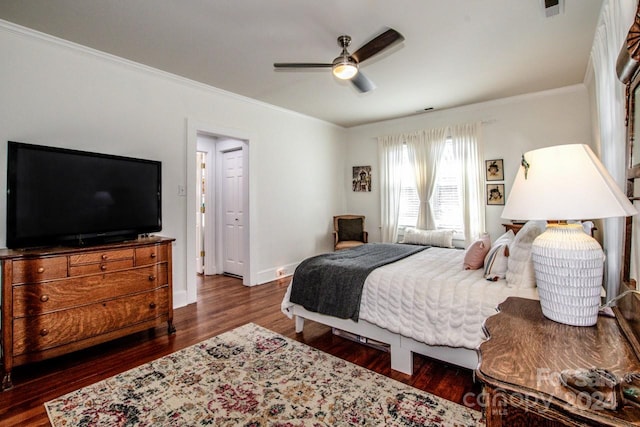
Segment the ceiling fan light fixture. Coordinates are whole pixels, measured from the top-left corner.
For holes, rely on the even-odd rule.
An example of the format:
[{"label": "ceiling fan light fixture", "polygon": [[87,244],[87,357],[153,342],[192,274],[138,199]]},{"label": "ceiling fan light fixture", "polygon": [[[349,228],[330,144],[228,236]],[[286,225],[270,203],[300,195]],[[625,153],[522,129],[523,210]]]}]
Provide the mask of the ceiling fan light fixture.
[{"label": "ceiling fan light fixture", "polygon": [[363,45],[352,54],[349,53],[348,48],[351,42],[351,37],[347,35],[342,35],[337,38],[338,45],[342,48],[342,52],[330,63],[274,63],[274,68],[279,69],[290,69],[299,68],[303,69],[314,68],[331,68],[334,77],[343,80],[348,80],[361,94],[375,89],[376,85],[362,73],[359,70],[359,65],[364,61],[378,54],[392,46],[403,41],[404,37],[395,30],[389,28]]},{"label": "ceiling fan light fixture", "polygon": [[333,63],[332,70],[334,76],[340,79],[344,80],[348,80],[352,78],[357,74],[358,70],[358,64],[349,56],[343,56],[335,59]]}]

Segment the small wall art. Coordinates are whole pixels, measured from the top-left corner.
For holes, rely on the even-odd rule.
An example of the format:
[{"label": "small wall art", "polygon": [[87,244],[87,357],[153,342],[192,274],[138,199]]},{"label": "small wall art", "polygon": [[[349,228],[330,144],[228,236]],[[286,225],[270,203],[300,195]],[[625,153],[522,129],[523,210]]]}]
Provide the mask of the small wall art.
[{"label": "small wall art", "polygon": [[504,184],[487,184],[487,205],[504,205],[505,203],[504,188]]},{"label": "small wall art", "polygon": [[485,163],[486,181],[500,181],[504,180],[503,159],[496,159],[492,160],[486,160]]},{"label": "small wall art", "polygon": [[360,192],[371,192],[372,187],[371,166],[353,166],[353,174],[352,185],[353,191]]}]

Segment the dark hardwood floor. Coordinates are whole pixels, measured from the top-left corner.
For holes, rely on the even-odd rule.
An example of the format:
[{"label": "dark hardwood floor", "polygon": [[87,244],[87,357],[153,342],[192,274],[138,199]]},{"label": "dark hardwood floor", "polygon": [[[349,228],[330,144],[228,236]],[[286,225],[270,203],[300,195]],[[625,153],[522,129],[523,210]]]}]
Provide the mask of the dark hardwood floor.
[{"label": "dark hardwood floor", "polygon": [[288,283],[288,279],[254,287],[244,287],[239,279],[222,276],[199,278],[197,303],[174,310],[174,321],[177,331],[176,335],[168,336],[166,326],[133,335],[71,354],[42,362],[18,367],[13,370],[13,388],[0,393],[0,426],[50,426],[43,403],[67,393],[250,322],[254,323],[402,382],[452,401],[479,409],[475,396],[480,393],[480,386],[474,383],[472,371],[443,364],[418,355],[414,356],[415,375],[409,376],[390,370],[390,354],[334,335],[329,327],[308,321],[302,334],[295,334],[294,323],[280,312],[280,304]]}]

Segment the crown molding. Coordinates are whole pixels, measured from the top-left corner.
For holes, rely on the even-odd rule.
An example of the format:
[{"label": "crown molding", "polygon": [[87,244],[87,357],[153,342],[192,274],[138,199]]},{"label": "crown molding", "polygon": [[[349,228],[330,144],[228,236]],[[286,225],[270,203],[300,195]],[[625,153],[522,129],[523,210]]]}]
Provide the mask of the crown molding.
[{"label": "crown molding", "polygon": [[117,64],[127,68],[169,81],[196,89],[231,98],[235,100],[255,105],[261,107],[293,115],[321,123],[330,125],[341,129],[345,129],[344,127],[307,115],[225,90],[149,66],[111,54],[73,42],[32,29],[0,19],[0,30],[23,37],[32,39],[80,53]]}]

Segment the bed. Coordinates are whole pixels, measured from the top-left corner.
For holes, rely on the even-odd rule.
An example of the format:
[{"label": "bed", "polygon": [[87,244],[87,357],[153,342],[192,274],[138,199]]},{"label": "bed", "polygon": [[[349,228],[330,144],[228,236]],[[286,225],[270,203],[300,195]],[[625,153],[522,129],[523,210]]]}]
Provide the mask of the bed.
[{"label": "bed", "polygon": [[282,302],[282,311],[295,321],[296,332],[302,332],[305,318],[361,336],[385,343],[390,346],[392,369],[411,375],[413,371],[413,352],[474,370],[479,362],[476,349],[485,338],[482,326],[485,319],[496,312],[497,305],[511,295],[538,300],[536,287],[509,285],[505,279],[493,281],[485,280],[485,269],[467,270],[463,268],[465,250],[437,247],[430,247],[372,270],[364,281],[357,319],[337,317],[308,309],[301,304],[291,302],[292,287],[305,285],[296,281],[295,273]]}]

